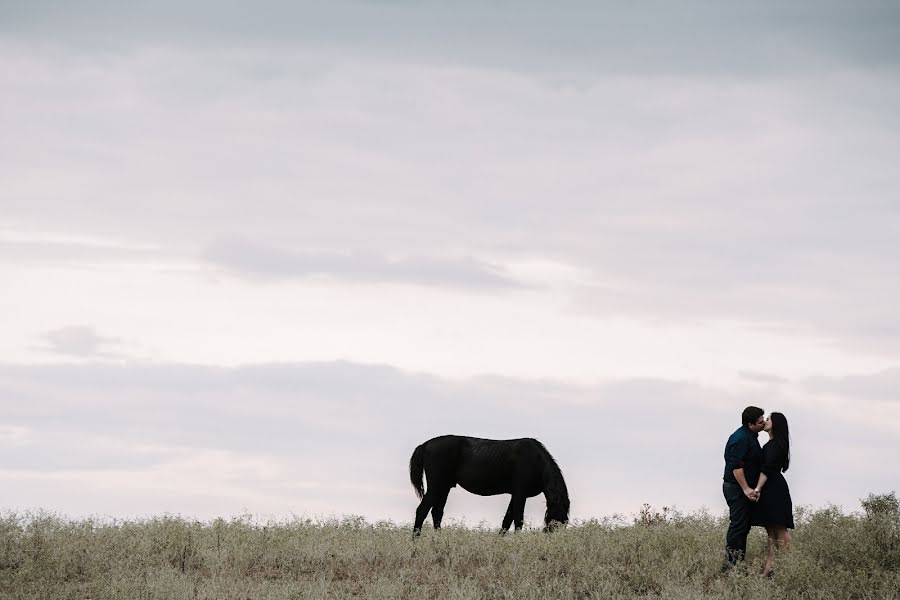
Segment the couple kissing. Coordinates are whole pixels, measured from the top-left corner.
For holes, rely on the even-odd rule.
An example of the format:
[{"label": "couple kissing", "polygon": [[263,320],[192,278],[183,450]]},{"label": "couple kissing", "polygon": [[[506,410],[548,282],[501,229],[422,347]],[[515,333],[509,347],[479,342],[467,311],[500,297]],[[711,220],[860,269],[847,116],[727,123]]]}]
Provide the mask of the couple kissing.
[{"label": "couple kissing", "polygon": [[[787,420],[782,413],[772,412],[766,419],[764,409],[749,405],[742,413],[742,425],[728,439],[724,452],[725,464],[723,493],[729,508],[729,525],[726,536],[726,568],[734,566],[745,557],[747,538],[752,526],[764,526],[768,535],[768,554],[760,572],[767,577],[773,575],[776,550],[788,550],[791,538],[789,530],[794,528],[792,502],[789,489],[783,473],[788,470],[790,459],[790,438]],[[757,435],[762,431],[767,432],[770,440],[761,448]]]}]

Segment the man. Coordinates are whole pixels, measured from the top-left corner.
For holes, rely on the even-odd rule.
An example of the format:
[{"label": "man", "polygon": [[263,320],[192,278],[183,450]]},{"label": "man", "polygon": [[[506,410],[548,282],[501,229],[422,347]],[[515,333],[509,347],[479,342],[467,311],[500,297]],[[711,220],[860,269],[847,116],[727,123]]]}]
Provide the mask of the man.
[{"label": "man", "polygon": [[765,427],[764,409],[749,405],[742,413],[742,426],[729,437],[724,452],[725,463],[723,493],[729,508],[729,525],[726,537],[726,566],[733,566],[743,559],[746,551],[746,540],[751,528],[750,517],[752,503],[758,500],[758,494],[754,489],[760,476],[762,453],[757,434]]}]

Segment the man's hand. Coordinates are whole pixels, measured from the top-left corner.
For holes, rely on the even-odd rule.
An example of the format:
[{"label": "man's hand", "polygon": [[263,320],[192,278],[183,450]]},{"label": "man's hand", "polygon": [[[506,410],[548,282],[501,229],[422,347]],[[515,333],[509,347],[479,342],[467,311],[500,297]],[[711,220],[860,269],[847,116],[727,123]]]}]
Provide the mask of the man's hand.
[{"label": "man's hand", "polygon": [[745,496],[751,501],[755,502],[759,500],[759,495],[757,491],[753,489],[748,486],[743,489]]}]

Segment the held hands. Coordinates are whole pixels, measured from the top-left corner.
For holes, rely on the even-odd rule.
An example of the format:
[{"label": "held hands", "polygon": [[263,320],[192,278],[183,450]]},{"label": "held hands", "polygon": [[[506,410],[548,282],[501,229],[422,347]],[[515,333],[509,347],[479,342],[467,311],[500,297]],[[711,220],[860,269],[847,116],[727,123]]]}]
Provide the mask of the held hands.
[{"label": "held hands", "polygon": [[755,502],[759,501],[760,489],[754,489],[747,487],[743,490],[745,495],[750,501]]}]

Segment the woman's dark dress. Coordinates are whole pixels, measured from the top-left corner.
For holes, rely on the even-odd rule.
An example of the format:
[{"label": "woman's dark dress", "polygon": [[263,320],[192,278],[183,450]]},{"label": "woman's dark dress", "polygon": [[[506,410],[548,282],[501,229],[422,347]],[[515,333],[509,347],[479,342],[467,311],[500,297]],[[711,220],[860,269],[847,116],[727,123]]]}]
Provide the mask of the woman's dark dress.
[{"label": "woman's dark dress", "polygon": [[783,467],[787,461],[787,454],[784,448],[771,439],[763,448],[763,457],[762,472],[767,475],[767,480],[761,492],[759,501],[753,504],[751,516],[751,524],[758,526],[779,526],[794,529],[792,502],[788,486],[782,472]]}]

